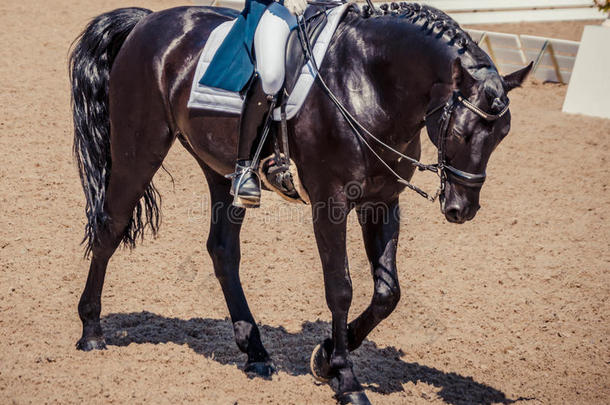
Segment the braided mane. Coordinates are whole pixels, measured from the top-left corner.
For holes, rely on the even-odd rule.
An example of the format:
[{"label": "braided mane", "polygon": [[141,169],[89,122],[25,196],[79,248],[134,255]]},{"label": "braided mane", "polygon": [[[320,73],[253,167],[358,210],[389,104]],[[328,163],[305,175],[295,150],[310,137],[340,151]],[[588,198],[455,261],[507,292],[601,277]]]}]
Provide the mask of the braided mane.
[{"label": "braided mane", "polygon": [[485,65],[489,65],[489,60],[484,52],[477,45],[472,39],[469,34],[462,29],[457,22],[448,15],[442,11],[433,7],[416,3],[401,2],[401,3],[391,2],[393,3],[380,5],[378,10],[372,10],[368,5],[364,5],[360,13],[362,18],[376,18],[393,17],[403,19],[407,22],[419,26],[426,35],[435,35],[436,38],[445,40],[448,46],[456,46],[458,49],[458,53],[463,54],[467,52],[478,62],[483,62],[478,66]]}]

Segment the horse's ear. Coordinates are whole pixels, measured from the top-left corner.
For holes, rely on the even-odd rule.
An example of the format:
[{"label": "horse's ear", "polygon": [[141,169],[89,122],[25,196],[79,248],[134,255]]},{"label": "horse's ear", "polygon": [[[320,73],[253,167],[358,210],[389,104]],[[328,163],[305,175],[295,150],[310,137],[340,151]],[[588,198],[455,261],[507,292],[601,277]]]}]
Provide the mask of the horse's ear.
[{"label": "horse's ear", "polygon": [[520,87],[530,72],[534,62],[530,62],[527,66],[521,69],[507,75],[503,77],[505,84],[507,92],[517,87]]},{"label": "horse's ear", "polygon": [[459,57],[452,62],[452,83],[453,89],[466,91],[472,87],[476,82],[476,81],[470,74],[463,66]]}]

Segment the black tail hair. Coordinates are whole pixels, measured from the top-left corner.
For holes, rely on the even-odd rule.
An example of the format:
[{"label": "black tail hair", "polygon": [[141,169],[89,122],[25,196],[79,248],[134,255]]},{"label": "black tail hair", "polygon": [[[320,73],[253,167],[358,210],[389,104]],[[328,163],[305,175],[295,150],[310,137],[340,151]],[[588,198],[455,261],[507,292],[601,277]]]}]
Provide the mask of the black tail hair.
[{"label": "black tail hair", "polygon": [[[74,143],[73,150],[86,200],[86,208],[87,224],[85,228],[85,257],[90,253],[95,242],[99,241],[100,233],[107,224],[109,219],[104,211],[104,204],[111,167],[110,138],[110,124],[108,106],[108,87],[110,70],[116,56],[127,37],[140,20],[153,11],[141,8],[122,8],[100,15],[92,20],[75,41],[69,57],[69,71],[72,89],[72,104],[74,127]],[[160,217],[157,203],[158,193],[151,182],[146,191],[144,197],[144,208],[147,222],[143,223],[141,201],[136,207],[133,215],[123,236],[123,242],[133,248],[137,235],[142,236],[143,229],[148,223],[155,234],[158,228]]]}]

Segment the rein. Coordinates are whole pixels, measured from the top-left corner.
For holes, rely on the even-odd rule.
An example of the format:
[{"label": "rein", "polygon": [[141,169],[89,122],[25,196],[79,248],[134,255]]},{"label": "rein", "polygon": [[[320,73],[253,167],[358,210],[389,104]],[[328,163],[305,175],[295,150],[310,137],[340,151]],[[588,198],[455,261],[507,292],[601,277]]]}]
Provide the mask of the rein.
[{"label": "rein", "polygon": [[[447,179],[462,185],[472,187],[481,187],[486,179],[486,173],[471,173],[460,170],[448,164],[446,160],[445,147],[450,121],[456,106],[460,104],[488,122],[492,122],[502,117],[508,110],[509,104],[498,114],[490,114],[480,109],[461,94],[459,90],[455,90],[447,101],[427,112],[422,122],[422,126],[428,121],[429,117],[442,110],[438,138],[438,162],[434,164],[425,164],[411,157],[404,154],[382,141],[365,128],[346,108],[327,85],[321,75],[312,51],[312,46],[306,28],[307,21],[303,18],[298,18],[297,29],[303,45],[306,56],[310,61],[317,78],[326,94],[336,106],[354,133],[359,139],[388,170],[396,177],[397,181],[432,202],[439,198],[444,204],[444,193]],[[407,160],[421,171],[430,171],[436,173],[440,179],[440,186],[433,197],[429,194],[402,177],[378,154],[364,137],[363,132],[380,145],[402,158]]]}]

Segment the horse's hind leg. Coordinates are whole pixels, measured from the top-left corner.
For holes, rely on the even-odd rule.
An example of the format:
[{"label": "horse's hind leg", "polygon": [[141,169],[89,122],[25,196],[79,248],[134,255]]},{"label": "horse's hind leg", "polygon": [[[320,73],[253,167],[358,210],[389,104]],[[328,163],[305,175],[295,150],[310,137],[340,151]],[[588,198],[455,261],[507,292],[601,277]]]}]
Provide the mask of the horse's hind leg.
[{"label": "horse's hind leg", "polygon": [[229,194],[231,182],[209,168],[199,159],[195,156],[204,171],[209,186],[212,202],[211,224],[207,244],[207,248],[212,259],[215,273],[220,283],[229,310],[233,325],[236,343],[240,350],[249,356],[244,371],[268,378],[275,371],[269,356],[261,341],[260,332],[251,313],[242,288],[239,275],[240,251],[240,241],[239,237],[245,210],[232,205],[233,198]]},{"label": "horse's hind leg", "polygon": [[83,335],[77,343],[77,348],[86,351],[105,348],[105,341],[100,323],[101,295],[108,261],[122,240],[129,227],[139,226],[132,222],[135,207],[146,192],[155,173],[160,166],[172,143],[172,138],[166,124],[150,119],[144,121],[144,128],[136,129],[132,122],[121,122],[117,118],[113,123],[111,146],[112,154],[112,166],[104,206],[105,213],[109,218],[105,227],[101,228],[100,233],[92,248],[92,258],[87,281],[78,306],[79,315],[83,325]]}]

